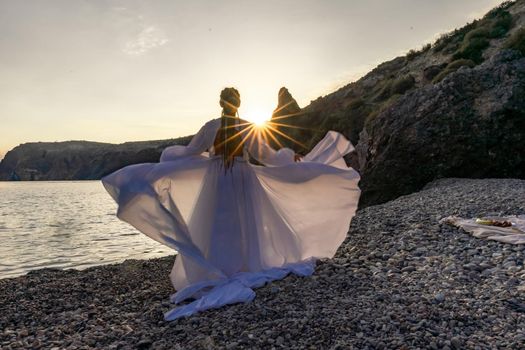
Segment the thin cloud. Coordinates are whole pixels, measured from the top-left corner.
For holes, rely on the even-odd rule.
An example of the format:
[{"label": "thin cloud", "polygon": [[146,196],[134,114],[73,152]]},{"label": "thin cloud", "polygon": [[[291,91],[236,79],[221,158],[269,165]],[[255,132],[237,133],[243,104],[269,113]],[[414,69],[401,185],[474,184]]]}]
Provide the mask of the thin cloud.
[{"label": "thin cloud", "polygon": [[130,55],[140,55],[144,54],[153,49],[160,47],[164,45],[169,41],[167,37],[163,31],[154,25],[144,27],[141,32],[134,39],[127,42],[123,48],[123,52]]}]

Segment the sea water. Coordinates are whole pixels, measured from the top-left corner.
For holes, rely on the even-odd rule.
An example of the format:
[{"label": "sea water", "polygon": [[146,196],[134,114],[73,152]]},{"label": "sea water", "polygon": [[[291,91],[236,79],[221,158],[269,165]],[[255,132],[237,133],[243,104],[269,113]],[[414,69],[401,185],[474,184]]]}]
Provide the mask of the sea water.
[{"label": "sea water", "polygon": [[121,262],[127,259],[146,259],[173,254],[174,251],[149,238],[116,217],[116,204],[105,190],[100,181],[63,181],[27,182],[0,182],[0,278],[13,277],[27,273],[28,271],[47,267],[64,269],[71,268],[83,269],[92,266]]}]

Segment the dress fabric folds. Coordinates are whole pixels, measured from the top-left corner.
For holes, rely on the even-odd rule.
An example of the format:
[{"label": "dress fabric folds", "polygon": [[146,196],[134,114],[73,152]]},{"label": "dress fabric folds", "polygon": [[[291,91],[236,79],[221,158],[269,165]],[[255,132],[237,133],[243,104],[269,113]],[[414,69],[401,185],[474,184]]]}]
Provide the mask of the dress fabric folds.
[{"label": "dress fabric folds", "polygon": [[[171,146],[164,150],[159,163],[149,163],[127,166],[103,178],[103,185],[118,204],[117,216],[153,239],[178,251],[170,277],[177,292],[170,299],[178,305],[189,298],[196,300],[176,307],[165,314],[165,320],[173,320],[200,311],[233,303],[250,301],[256,296],[252,289],[271,281],[284,278],[289,273],[305,276],[313,274],[316,258],[331,258],[344,240],[361,195],[358,187],[359,175],[355,170],[346,166],[343,156],[353,150],[351,143],[339,133],[331,131],[299,162],[294,162],[294,152],[290,149],[274,150],[259,138],[244,141],[244,157],[236,157],[232,168],[225,170],[221,156],[213,155],[213,145],[221,120],[215,119],[204,125],[187,146]],[[249,162],[249,154],[263,165],[254,165]]]}]

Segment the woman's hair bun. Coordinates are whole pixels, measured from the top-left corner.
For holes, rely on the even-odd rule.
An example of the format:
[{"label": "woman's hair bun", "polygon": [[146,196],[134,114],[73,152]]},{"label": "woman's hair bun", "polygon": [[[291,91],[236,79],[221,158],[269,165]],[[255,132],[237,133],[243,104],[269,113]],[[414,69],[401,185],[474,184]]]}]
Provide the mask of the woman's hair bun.
[{"label": "woman's hair bun", "polygon": [[240,99],[240,95],[237,89],[236,89],[232,87],[229,87],[222,90],[220,96],[220,106],[224,108],[227,106],[236,108],[239,108],[241,102]]}]

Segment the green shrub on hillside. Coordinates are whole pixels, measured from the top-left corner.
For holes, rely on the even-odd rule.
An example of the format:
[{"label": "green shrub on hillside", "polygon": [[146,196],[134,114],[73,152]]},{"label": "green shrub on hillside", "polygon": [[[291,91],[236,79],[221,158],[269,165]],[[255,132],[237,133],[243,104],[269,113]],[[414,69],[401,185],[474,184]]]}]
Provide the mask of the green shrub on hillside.
[{"label": "green shrub on hillside", "polygon": [[451,69],[456,70],[463,66],[467,66],[471,68],[475,66],[476,66],[475,62],[471,60],[465,59],[459,59],[449,63],[446,68],[447,69]]},{"label": "green shrub on hillside", "polygon": [[518,30],[510,37],[507,40],[504,44],[504,48],[516,50],[520,52],[522,56],[525,56],[525,28],[521,28]]},{"label": "green shrub on hillside", "polygon": [[347,109],[352,110],[358,109],[358,108],[362,107],[365,103],[365,101],[361,98],[357,98],[351,101],[347,104]]},{"label": "green shrub on hillside", "polygon": [[481,63],[483,59],[482,55],[484,50],[489,46],[489,40],[492,39],[504,36],[512,26],[512,15],[505,9],[510,5],[505,3],[503,5],[491,11],[481,20],[476,23],[475,28],[471,30],[465,35],[462,43],[459,49],[454,53],[453,58],[458,59],[462,58],[471,60],[477,63]]},{"label": "green shrub on hillside", "polygon": [[472,68],[477,64],[475,62],[469,59],[457,59],[457,60],[450,62],[443,71],[433,78],[432,83],[436,83],[444,79],[445,77],[459,69],[460,67],[465,66]]},{"label": "green shrub on hillside", "polygon": [[407,75],[397,79],[392,83],[391,88],[391,95],[399,94],[403,94],[410,89],[415,85],[415,80],[413,76],[411,75]]},{"label": "green shrub on hillside", "polygon": [[379,82],[376,86],[374,90],[379,90],[373,98],[374,101],[382,101],[388,99],[391,95],[391,91],[393,83],[393,78],[388,78],[390,79],[385,79]]},{"label": "green shrub on hillside", "polygon": [[450,53],[456,50],[463,40],[466,34],[470,31],[476,28],[476,24],[480,21],[476,20],[461,28],[457,29],[450,33],[446,33],[441,35],[436,41],[433,45],[434,52],[438,52],[443,51],[446,53]]},{"label": "green shrub on hillside", "polygon": [[434,43],[432,46],[434,52],[438,52],[442,51],[450,42],[452,37],[452,35],[447,33],[446,34],[442,34]]},{"label": "green shrub on hillside", "polygon": [[499,17],[494,20],[491,27],[490,36],[492,38],[498,38],[504,36],[509,30],[512,26],[512,16],[509,12],[502,10],[499,15]]},{"label": "green shrub on hillside", "polygon": [[465,39],[459,50],[453,55],[453,59],[457,60],[458,59],[468,59],[473,61],[477,63],[482,63],[483,59],[482,55],[485,48],[489,47],[489,41],[484,37],[474,37],[470,39],[465,38]]},{"label": "green shrub on hillside", "polygon": [[426,81],[430,81],[440,73],[444,70],[443,69],[447,66],[446,62],[445,64],[436,65],[432,65],[428,66],[423,69],[423,76]]},{"label": "green shrub on hillside", "polygon": [[486,14],[483,19],[489,21],[491,21],[492,29],[496,29],[500,27],[507,30],[511,28],[512,22],[512,15],[507,11],[516,1],[505,1],[497,7],[493,9]]},{"label": "green shrub on hillside", "polygon": [[483,61],[482,53],[489,45],[489,39],[499,38],[505,35],[512,26],[513,21],[512,16],[507,10],[514,2],[506,2],[491,11],[480,20],[473,21],[465,26],[441,37],[434,43],[433,48],[435,52],[453,53],[453,59],[469,59],[479,64]]},{"label": "green shrub on hillside", "polygon": [[411,49],[405,56],[408,61],[411,61],[421,54],[422,52]]},{"label": "green shrub on hillside", "polygon": [[407,53],[405,57],[407,61],[411,61],[417,57],[423,54],[429,50],[430,50],[432,46],[429,42],[428,44],[423,45],[421,49],[420,50],[416,50],[412,49]]},{"label": "green shrub on hillside", "polygon": [[481,28],[477,28],[470,31],[466,34],[464,40],[470,41],[471,40],[475,38],[485,38],[490,37],[490,33],[489,29],[482,27]]},{"label": "green shrub on hillside", "polygon": [[373,101],[378,102],[384,101],[388,99],[393,95],[399,94],[403,94],[410,89],[415,86],[415,81],[414,77],[409,74],[409,75],[402,76],[396,79],[392,78],[385,79],[378,83],[375,88],[376,93],[372,98]]}]

